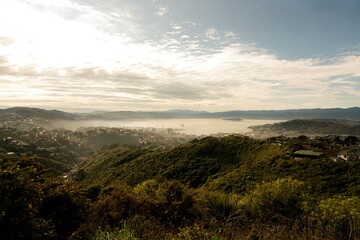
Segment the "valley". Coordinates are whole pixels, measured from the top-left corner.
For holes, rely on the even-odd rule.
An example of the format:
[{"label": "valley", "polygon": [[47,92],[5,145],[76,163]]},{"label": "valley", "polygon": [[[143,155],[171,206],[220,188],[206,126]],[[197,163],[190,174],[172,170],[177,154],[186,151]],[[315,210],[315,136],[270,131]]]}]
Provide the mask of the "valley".
[{"label": "valley", "polygon": [[[8,110],[1,113],[0,138],[0,210],[2,214],[0,220],[0,229],[7,229],[5,239],[13,239],[22,236],[51,239],[103,239],[103,235],[123,239],[177,239],[247,239],[252,236],[262,239],[277,239],[285,233],[300,239],[310,236],[316,239],[347,239],[360,233],[351,229],[360,225],[360,213],[357,207],[360,202],[360,152],[359,123],[355,120],[327,119],[297,119],[270,124],[250,127],[253,131],[244,134],[234,133],[218,133],[210,135],[188,135],[173,128],[84,126],[73,130],[54,127],[58,121],[78,122],[83,121],[69,113],[48,110],[16,109],[15,113]],[[242,119],[237,121],[221,120],[230,124],[246,121]],[[187,118],[186,121],[202,121],[197,118]]]}]

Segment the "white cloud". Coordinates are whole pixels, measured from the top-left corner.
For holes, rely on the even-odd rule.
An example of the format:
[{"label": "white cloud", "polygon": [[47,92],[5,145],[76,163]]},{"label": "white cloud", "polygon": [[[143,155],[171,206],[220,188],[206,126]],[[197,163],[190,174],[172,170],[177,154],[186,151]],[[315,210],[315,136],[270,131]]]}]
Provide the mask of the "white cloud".
[{"label": "white cloud", "polygon": [[179,30],[183,28],[182,27],[178,25],[173,25],[171,28],[175,30]]},{"label": "white cloud", "polygon": [[234,32],[230,31],[227,31],[224,33],[225,37],[233,39],[236,38],[236,34]]},{"label": "white cloud", "polygon": [[158,0],[154,0],[152,1],[154,6],[156,10],[155,14],[159,16],[163,16],[169,13],[169,8],[162,4],[160,4]]},{"label": "white cloud", "polygon": [[167,7],[160,5],[157,6],[157,10],[156,14],[160,16],[163,16],[169,13],[169,11]]},{"label": "white cloud", "polygon": [[211,40],[219,40],[221,38],[217,29],[215,28],[208,28],[205,33],[206,37]]},{"label": "white cloud", "polygon": [[[349,79],[360,76],[360,56],[351,54],[333,59],[310,59],[284,60],[273,54],[252,44],[226,44],[221,47],[210,47],[186,31],[191,27],[199,27],[199,24],[174,24],[167,27],[177,33],[164,35],[162,39],[138,41],[139,30],[134,16],[127,10],[113,12],[109,15],[94,8],[64,0],[53,3],[46,1],[36,0],[36,4],[53,8],[53,11],[45,11],[33,6],[35,0],[27,2],[5,0],[0,3],[0,90],[0,101],[10,104],[31,104],[39,106],[56,106],[69,108],[79,106],[90,108],[95,105],[106,109],[138,109],[196,108],[210,110],[243,109],[261,109],[313,107],[349,106],[359,100],[360,83]],[[230,31],[220,31],[214,28],[209,28],[204,32],[208,42],[212,43],[227,39],[236,39],[236,34]],[[79,14],[73,19],[67,19],[56,11],[58,7],[72,9]],[[120,31],[125,21],[132,27],[131,31]],[[109,30],[106,26],[113,24],[115,29]]]},{"label": "white cloud", "polygon": [[14,40],[8,37],[4,37],[0,36],[0,45],[2,45],[6,46],[10,45],[14,43]]}]

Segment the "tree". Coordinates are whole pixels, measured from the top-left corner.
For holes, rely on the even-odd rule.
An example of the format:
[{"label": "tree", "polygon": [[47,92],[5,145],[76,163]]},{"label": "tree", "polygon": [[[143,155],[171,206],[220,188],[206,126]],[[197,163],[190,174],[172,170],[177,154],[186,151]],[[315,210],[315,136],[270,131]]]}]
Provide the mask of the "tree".
[{"label": "tree", "polygon": [[58,179],[48,179],[45,183],[43,190],[44,196],[38,211],[38,216],[51,223],[58,239],[66,239],[74,232],[78,229],[80,225],[85,219],[89,201],[84,196],[84,195],[74,183],[69,182],[65,182],[57,178]]},{"label": "tree", "polygon": [[37,210],[40,205],[43,197],[42,186],[45,176],[45,171],[43,167],[35,162],[33,159],[27,158],[16,159],[14,158],[4,158],[0,160],[0,230],[2,239],[26,239],[41,238],[45,239],[53,234],[52,233],[49,224],[45,220],[38,217],[37,214]]},{"label": "tree", "polygon": [[0,238],[5,240],[20,239],[66,239],[77,229],[84,218],[87,205],[87,201],[82,195],[79,189],[73,184],[64,182],[59,178],[54,178],[46,171],[44,167],[31,158],[24,157],[19,159],[15,158],[6,158],[0,159]]}]

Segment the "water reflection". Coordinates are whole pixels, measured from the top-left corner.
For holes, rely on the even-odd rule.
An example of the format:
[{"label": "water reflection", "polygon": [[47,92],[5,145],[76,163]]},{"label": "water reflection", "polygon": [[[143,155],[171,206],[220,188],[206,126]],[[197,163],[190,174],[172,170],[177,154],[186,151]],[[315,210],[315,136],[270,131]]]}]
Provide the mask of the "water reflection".
[{"label": "water reflection", "polygon": [[178,131],[186,134],[195,135],[207,135],[221,133],[231,133],[244,134],[253,131],[248,127],[256,125],[270,124],[278,122],[282,122],[282,120],[268,120],[248,119],[244,119],[235,121],[231,120],[203,118],[197,118],[191,119],[187,118],[185,119],[148,119],[130,120],[108,121],[100,121],[96,120],[92,121],[66,122],[58,122],[54,125],[65,129],[74,130],[80,127],[111,127],[134,128],[164,128],[168,129],[170,128],[174,131]]}]

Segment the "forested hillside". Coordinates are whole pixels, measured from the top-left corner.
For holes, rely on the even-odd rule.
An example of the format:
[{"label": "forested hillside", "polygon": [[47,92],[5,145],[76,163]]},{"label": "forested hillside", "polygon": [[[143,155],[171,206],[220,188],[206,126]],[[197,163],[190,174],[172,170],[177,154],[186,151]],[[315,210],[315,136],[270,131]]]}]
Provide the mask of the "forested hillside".
[{"label": "forested hillside", "polygon": [[[223,138],[208,137],[175,146],[158,145],[158,147],[113,145],[102,149],[86,157],[83,163],[70,178],[54,177],[47,167],[42,166],[36,158],[27,156],[0,156],[0,230],[3,239],[167,239],[175,240],[212,239],[360,239],[360,211],[358,207],[360,203],[360,161],[334,161],[326,157],[308,158],[294,158],[294,150],[300,141],[309,146],[320,140],[310,140],[306,136],[290,139],[283,139],[284,144],[277,144],[278,139],[257,140],[242,136],[228,136]],[[358,139],[353,137],[352,146],[358,145]],[[330,139],[321,138],[324,143]]]},{"label": "forested hillside", "polygon": [[327,195],[339,193],[360,194],[360,186],[356,185],[360,182],[360,162],[336,162],[325,159],[307,159],[295,160],[287,146],[280,146],[242,136],[229,136],[222,138],[209,137],[171,148],[161,148],[154,150],[148,150],[132,147],[122,147],[105,149],[91,156],[81,168],[82,184],[87,187],[96,185],[105,186],[115,182],[119,182],[134,186],[149,179],[168,180],[175,180],[194,188],[202,187],[211,190],[240,193],[249,190],[262,181],[271,181],[281,177],[290,177],[304,181],[313,193]]},{"label": "forested hillside", "polygon": [[268,124],[260,126],[255,126],[249,127],[254,130],[255,134],[260,134],[272,135],[274,136],[279,135],[294,136],[303,134],[308,135],[326,135],[330,134],[337,135],[349,135],[360,136],[360,122],[358,121],[343,120],[329,119],[297,119],[273,124]]}]

